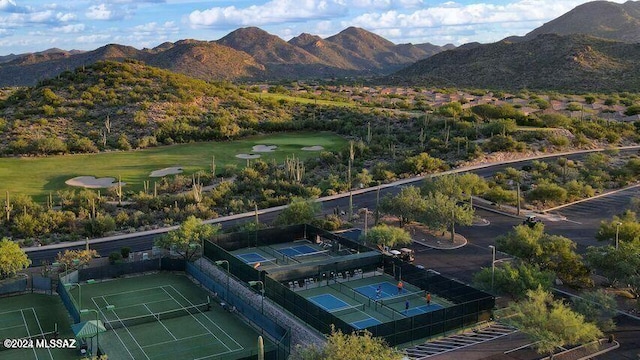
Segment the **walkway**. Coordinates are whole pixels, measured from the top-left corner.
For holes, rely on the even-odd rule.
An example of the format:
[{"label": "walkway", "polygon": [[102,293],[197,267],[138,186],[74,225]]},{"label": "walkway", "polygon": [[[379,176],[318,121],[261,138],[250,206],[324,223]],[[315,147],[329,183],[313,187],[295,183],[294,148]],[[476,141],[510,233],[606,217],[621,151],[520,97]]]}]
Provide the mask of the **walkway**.
[{"label": "walkway", "polygon": [[494,340],[517,332],[517,330],[509,326],[498,323],[492,323],[484,328],[471,331],[442,338],[408,348],[403,350],[409,359],[416,360],[426,359],[438,355]]}]

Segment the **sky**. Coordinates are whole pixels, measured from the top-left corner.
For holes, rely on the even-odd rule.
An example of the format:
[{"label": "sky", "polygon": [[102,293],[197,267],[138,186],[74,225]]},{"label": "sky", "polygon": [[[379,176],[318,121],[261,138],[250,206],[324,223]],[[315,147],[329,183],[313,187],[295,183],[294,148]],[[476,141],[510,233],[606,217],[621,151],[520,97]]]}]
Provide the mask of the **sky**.
[{"label": "sky", "polygon": [[[350,26],[357,26],[377,34],[395,43],[429,43],[440,45],[450,43],[458,45],[474,41],[484,43],[495,42],[512,35],[522,35],[588,1],[568,0],[464,0],[452,1],[428,0],[162,0],[0,0],[0,55],[41,51],[55,47],[67,50],[92,50],[110,43],[133,46],[139,49],[154,47],[164,42],[184,39],[217,40],[237,28],[255,26],[287,40],[302,33],[308,33],[325,37],[333,35]],[[627,0],[613,0],[619,4]]]}]

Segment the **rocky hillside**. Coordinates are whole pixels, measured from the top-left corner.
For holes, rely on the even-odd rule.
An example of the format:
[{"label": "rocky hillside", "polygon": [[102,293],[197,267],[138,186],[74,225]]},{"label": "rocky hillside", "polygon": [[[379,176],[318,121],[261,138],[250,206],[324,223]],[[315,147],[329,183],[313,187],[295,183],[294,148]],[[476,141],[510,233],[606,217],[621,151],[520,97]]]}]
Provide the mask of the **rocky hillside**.
[{"label": "rocky hillside", "polygon": [[276,121],[286,128],[289,114],[281,114],[257,101],[239,89],[228,85],[217,85],[146,65],[138,61],[128,60],[123,62],[101,61],[74,71],[65,71],[55,78],[41,81],[37,86],[15,90],[5,99],[0,101],[0,154],[56,154],[72,152],[95,152],[103,150],[153,146],[157,144],[204,140],[229,139],[249,133],[269,121]]},{"label": "rocky hillside", "polygon": [[578,6],[567,13],[549,22],[527,34],[524,39],[528,40],[532,39],[541,34],[556,34],[561,35],[582,34],[630,43],[636,43],[640,42],[640,1],[628,1],[622,4],[605,1],[594,1]]},{"label": "rocky hillside", "polygon": [[328,77],[387,74],[452,46],[441,47],[430,44],[408,44],[396,45],[366,30],[352,27],[326,39],[305,33],[287,42],[258,28],[251,27],[238,29],[216,41],[181,40],[175,43],[166,42],[151,49],[140,50],[127,46],[112,44],[90,51],[80,53],[54,49],[40,53],[0,56],[0,86],[36,85],[38,81],[56,76],[64,71],[90,65],[101,60],[117,60],[132,59],[208,81],[215,80],[249,80],[293,78],[324,78]]},{"label": "rocky hillside", "polygon": [[531,40],[518,42],[503,41],[496,43],[447,51],[418,62],[392,75],[387,80],[402,84],[475,88],[514,89],[532,89],[603,92],[614,91],[636,91],[640,86],[640,78],[632,74],[640,74],[640,44],[630,44],[582,35],[573,35],[563,36],[548,34],[538,36]]}]

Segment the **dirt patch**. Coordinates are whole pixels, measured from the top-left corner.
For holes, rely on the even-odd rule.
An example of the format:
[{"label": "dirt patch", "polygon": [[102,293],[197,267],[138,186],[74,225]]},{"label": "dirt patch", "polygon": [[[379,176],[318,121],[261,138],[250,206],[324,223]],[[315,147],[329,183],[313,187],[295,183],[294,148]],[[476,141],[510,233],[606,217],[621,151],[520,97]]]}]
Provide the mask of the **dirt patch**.
[{"label": "dirt patch", "polygon": [[[65,181],[66,185],[92,189],[107,188],[119,185],[115,178],[109,177],[101,178],[97,178],[93,176],[79,176]],[[120,181],[120,185],[124,186],[126,183]]]},{"label": "dirt patch", "polygon": [[261,155],[257,154],[238,154],[234,156],[241,159],[256,159],[261,157]]},{"label": "dirt patch", "polygon": [[275,151],[276,148],[277,150],[277,146],[273,145],[254,145],[252,149],[253,152],[271,152]]},{"label": "dirt patch", "polygon": [[165,168],[151,172],[150,177],[163,177],[169,175],[179,174],[183,172],[183,168],[181,167],[167,167],[169,168]]},{"label": "dirt patch", "polygon": [[301,150],[308,151],[319,151],[324,150],[324,147],[322,146],[317,145],[313,146],[305,147],[301,148]]}]

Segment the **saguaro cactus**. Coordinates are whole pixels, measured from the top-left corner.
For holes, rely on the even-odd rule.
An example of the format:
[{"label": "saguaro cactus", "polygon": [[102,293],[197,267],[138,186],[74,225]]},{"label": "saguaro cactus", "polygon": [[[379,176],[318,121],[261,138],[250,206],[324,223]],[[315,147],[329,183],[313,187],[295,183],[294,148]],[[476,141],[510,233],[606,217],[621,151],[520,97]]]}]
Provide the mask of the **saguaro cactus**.
[{"label": "saguaro cactus", "polygon": [[13,207],[10,202],[10,200],[9,191],[6,191],[5,208],[6,217],[6,221],[9,222],[10,220],[11,212],[13,208]]}]

